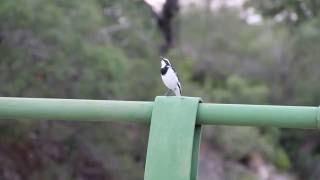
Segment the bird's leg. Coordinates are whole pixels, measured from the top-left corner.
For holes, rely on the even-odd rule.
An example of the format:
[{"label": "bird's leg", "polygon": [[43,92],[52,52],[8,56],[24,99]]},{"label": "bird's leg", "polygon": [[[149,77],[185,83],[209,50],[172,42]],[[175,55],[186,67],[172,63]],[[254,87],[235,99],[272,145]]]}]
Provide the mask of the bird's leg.
[{"label": "bird's leg", "polygon": [[169,88],[164,95],[165,96],[169,96],[171,91]]},{"label": "bird's leg", "polygon": [[165,92],[164,96],[176,96],[176,95],[175,91],[178,89],[171,90],[173,89],[167,89],[166,94]]}]

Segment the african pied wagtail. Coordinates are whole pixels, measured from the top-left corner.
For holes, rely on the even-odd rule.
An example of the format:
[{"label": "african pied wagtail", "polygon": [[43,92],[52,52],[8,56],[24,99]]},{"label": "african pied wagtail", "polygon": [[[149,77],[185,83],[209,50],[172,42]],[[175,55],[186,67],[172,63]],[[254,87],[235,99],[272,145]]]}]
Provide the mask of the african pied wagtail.
[{"label": "african pied wagtail", "polygon": [[169,91],[173,91],[176,96],[181,96],[181,85],[179,79],[175,70],[173,66],[171,65],[169,60],[165,58],[161,57],[161,76],[164,83],[167,88],[169,89],[166,95],[168,95]]}]

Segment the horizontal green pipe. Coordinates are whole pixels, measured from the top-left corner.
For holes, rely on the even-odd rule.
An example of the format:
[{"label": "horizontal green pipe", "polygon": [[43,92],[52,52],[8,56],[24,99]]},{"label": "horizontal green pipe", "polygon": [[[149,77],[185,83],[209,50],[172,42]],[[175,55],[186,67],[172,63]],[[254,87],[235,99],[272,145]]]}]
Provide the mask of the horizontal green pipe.
[{"label": "horizontal green pipe", "polygon": [[50,120],[73,120],[78,121],[82,120],[87,121],[93,120],[94,121],[122,121],[143,122],[147,122],[151,117],[153,102],[123,101],[97,100],[62,99],[29,98],[22,98],[0,97],[0,119],[19,119]]},{"label": "horizontal green pipe", "polygon": [[[14,119],[55,120],[63,120],[88,121],[92,120],[97,121],[117,121],[140,122],[146,123],[150,122],[153,105],[153,102],[129,101],[92,100],[62,99],[25,98],[20,98],[0,97],[0,119]],[[320,108],[316,107],[296,106],[283,106],[261,105],[248,105],[226,104],[220,104],[200,103],[198,111],[197,123],[202,124],[229,125],[258,126],[269,126],[289,128],[317,128],[320,121]]]},{"label": "horizontal green pipe", "polygon": [[198,112],[198,120],[203,124],[230,125],[253,126],[270,126],[288,128],[297,128],[312,129],[319,128],[318,124],[320,120],[320,110],[318,107],[296,106],[284,106],[262,105],[250,105],[228,104],[208,104],[204,103],[199,106]]}]

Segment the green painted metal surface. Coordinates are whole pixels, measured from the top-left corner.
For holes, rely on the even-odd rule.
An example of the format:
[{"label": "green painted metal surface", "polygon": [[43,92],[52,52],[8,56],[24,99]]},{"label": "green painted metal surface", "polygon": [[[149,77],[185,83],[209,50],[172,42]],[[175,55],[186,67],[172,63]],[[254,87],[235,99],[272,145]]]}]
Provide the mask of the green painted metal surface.
[{"label": "green painted metal surface", "polygon": [[[88,121],[92,120],[101,121],[117,121],[150,123],[153,106],[153,102],[127,101],[92,100],[66,99],[53,99],[31,98],[16,98],[0,97],[0,119],[19,119],[42,120],[78,120]],[[269,126],[291,128],[320,128],[320,107],[294,106],[253,105],[226,104],[222,104],[200,103],[197,118],[197,124],[230,125],[261,126]]]},{"label": "green painted metal surface", "polygon": [[198,107],[200,100],[199,98],[181,97],[157,97],[153,109],[150,130],[145,173],[144,180],[196,180],[197,172],[197,159],[199,150],[200,134],[201,128],[198,124],[196,127],[196,118]]},{"label": "green painted metal surface", "polygon": [[94,100],[60,99],[26,98],[16,98],[0,97],[0,119],[61,120],[88,121],[92,120],[97,121],[117,121],[151,123],[146,165],[145,172],[145,180],[196,180],[197,176],[199,146],[201,133],[201,125],[205,124],[226,125],[261,126],[269,126],[289,128],[320,128],[320,107],[292,106],[252,105],[226,104],[220,104],[200,103],[200,98],[184,97],[157,97],[155,102]]},{"label": "green painted metal surface", "polygon": [[90,100],[68,99],[56,99],[34,98],[20,98],[0,97],[0,119],[20,119],[43,120],[72,120],[79,121],[83,120],[88,121],[92,120],[97,121],[121,121],[144,122],[149,122],[151,115],[153,103],[152,102],[130,101],[121,101],[99,100]]},{"label": "green painted metal surface", "polygon": [[316,122],[317,124],[317,129],[320,129],[320,107],[319,105],[318,109]]},{"label": "green painted metal surface", "polygon": [[191,175],[190,179],[192,180],[196,180],[197,179],[198,169],[198,159],[200,151],[201,136],[201,132],[202,126],[200,125],[196,125],[195,128],[193,144],[192,162],[191,163]]},{"label": "green painted metal surface", "polygon": [[312,128],[318,128],[319,119],[317,119],[317,115],[320,109],[318,107],[296,106],[282,106],[260,105],[246,105],[224,104],[203,104],[199,108],[198,115],[199,123],[204,124],[229,125],[257,126],[269,126],[289,128],[303,128],[307,129]]}]

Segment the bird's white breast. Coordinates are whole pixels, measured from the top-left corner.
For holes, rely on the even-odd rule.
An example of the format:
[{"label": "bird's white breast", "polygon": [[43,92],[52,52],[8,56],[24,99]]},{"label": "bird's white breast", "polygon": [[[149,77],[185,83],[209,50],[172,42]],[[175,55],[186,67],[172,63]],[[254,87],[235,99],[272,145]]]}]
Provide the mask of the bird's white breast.
[{"label": "bird's white breast", "polygon": [[172,90],[173,90],[177,87],[178,79],[175,73],[172,68],[169,68],[166,74],[164,75],[162,75],[162,79],[166,87]]}]

